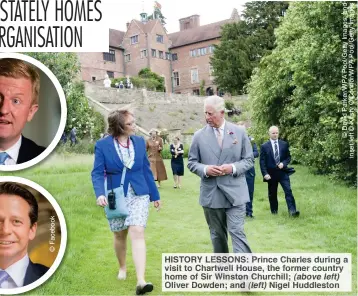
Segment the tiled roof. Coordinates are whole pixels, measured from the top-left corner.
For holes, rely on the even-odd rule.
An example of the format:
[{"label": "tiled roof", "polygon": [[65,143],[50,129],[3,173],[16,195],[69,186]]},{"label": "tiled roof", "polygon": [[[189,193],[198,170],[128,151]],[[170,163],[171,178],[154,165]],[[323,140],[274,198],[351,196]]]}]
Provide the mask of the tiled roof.
[{"label": "tiled roof", "polygon": [[133,20],[141,29],[144,33],[150,33],[158,21],[157,19],[155,20],[150,20],[146,23],[145,24],[140,21],[136,20]]},{"label": "tiled roof", "polygon": [[109,29],[109,46],[115,47],[117,48],[121,48],[121,43],[122,43],[125,32],[113,29]]},{"label": "tiled roof", "polygon": [[181,31],[169,34],[167,35],[172,42],[171,48],[173,48],[191,44],[207,40],[209,40],[221,37],[221,26],[234,21],[231,19],[221,21],[201,26],[194,28]]}]

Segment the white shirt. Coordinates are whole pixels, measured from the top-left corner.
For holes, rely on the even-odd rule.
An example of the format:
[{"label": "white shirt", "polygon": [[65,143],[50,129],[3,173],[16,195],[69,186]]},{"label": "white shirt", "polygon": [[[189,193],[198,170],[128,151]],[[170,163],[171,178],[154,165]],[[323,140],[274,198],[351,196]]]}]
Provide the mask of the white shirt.
[{"label": "white shirt", "polygon": [[14,288],[21,287],[24,285],[24,281],[26,273],[29,263],[29,258],[27,254],[24,257],[18,261],[7,268],[5,270],[9,275],[10,277],[1,284],[0,288],[6,289],[9,288]]},{"label": "white shirt", "polygon": [[[223,142],[224,140],[224,132],[226,121],[224,120],[222,124],[219,128],[212,127],[215,135],[216,137],[217,139],[218,137],[218,131],[219,129],[222,139]],[[232,171],[232,175],[235,175],[236,173],[236,168],[234,164],[231,164],[233,169]],[[207,178],[208,177],[206,173],[207,171],[207,167],[209,166],[205,166],[204,169],[204,174]]]},{"label": "white shirt", "polygon": [[279,139],[275,140],[270,139],[270,140],[272,147],[273,153],[275,156],[275,142],[277,142],[277,147],[278,155],[280,155],[279,146],[278,140]]},{"label": "white shirt", "polygon": [[22,140],[22,136],[20,136],[19,140],[11,147],[8,149],[4,151],[1,151],[0,149],[0,152],[6,152],[9,156],[5,161],[5,165],[16,165],[19,154],[19,151],[21,146]]}]

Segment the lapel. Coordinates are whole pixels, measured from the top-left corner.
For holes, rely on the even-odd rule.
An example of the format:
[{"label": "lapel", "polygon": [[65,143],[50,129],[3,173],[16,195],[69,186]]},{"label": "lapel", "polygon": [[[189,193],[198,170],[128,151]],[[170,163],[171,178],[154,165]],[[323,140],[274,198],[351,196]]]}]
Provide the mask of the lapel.
[{"label": "lapel", "polygon": [[221,147],[220,149],[215,133],[214,135],[214,130],[211,126],[207,125],[206,127],[205,134],[205,138],[208,139],[208,144],[210,148],[213,152],[215,156],[219,159],[222,151],[221,152]]},{"label": "lapel", "polygon": [[24,282],[24,286],[32,283],[37,280],[38,277],[37,277],[33,267],[33,263],[30,261],[27,269],[25,275]]},{"label": "lapel", "polygon": [[108,137],[108,138],[110,142],[108,146],[109,148],[109,155],[112,155],[113,162],[119,169],[123,170],[124,166],[117,152],[115,145],[116,145],[116,141],[113,136]]},{"label": "lapel", "polygon": [[139,156],[138,153],[139,155],[138,150],[139,152],[138,146],[139,142],[138,144],[137,139],[135,136],[130,136],[130,138],[132,141],[135,155],[134,153],[134,166],[137,162],[137,160]]}]

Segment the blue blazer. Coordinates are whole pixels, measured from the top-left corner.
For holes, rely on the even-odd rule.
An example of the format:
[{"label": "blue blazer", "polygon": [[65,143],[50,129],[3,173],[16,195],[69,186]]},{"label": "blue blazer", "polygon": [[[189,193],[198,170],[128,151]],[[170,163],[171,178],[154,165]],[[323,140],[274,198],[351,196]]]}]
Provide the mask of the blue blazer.
[{"label": "blue blazer", "polygon": [[[260,166],[263,177],[264,176],[271,173],[275,172],[277,167],[275,162],[274,153],[270,140],[261,146],[260,155]],[[278,141],[280,160],[283,163],[284,169],[287,169],[287,165],[290,163],[291,159],[289,148],[289,146],[287,142],[280,140],[278,140]]]},{"label": "blue blazer", "polygon": [[[111,174],[112,182],[108,178],[107,183],[107,190],[119,187],[124,166],[117,153],[113,140],[114,140],[113,136],[109,136],[98,141],[95,146],[95,155],[94,166],[91,174],[94,190],[97,198],[102,195],[105,195],[104,180],[105,182],[105,174]],[[134,146],[135,155],[134,164],[131,169],[127,169],[124,184],[124,192],[127,196],[128,184],[130,183],[136,195],[144,195],[149,194],[150,198],[150,201],[156,201],[160,199],[158,190],[155,183],[154,179],[146,153],[146,148],[145,141],[142,137],[136,136],[130,136]]]},{"label": "blue blazer", "polygon": [[[248,178],[253,177],[255,177],[255,166],[254,166],[249,169],[249,170],[245,172],[245,176]],[[254,143],[252,144],[253,154],[254,158],[258,158],[259,154],[256,143]],[[252,137],[249,136],[249,140],[252,141]]]}]

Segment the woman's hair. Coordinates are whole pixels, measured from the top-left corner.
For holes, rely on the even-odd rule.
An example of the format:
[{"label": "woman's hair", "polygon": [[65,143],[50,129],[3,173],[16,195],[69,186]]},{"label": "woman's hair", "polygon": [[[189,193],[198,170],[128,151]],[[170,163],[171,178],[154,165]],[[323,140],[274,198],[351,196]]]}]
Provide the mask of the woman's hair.
[{"label": "woman's hair", "polygon": [[34,66],[30,65],[21,60],[12,58],[4,58],[0,60],[0,76],[8,77],[18,79],[16,78],[21,78],[30,79],[32,86],[32,105],[38,104],[39,93],[40,89],[40,76]]},{"label": "woman's hair", "polygon": [[117,137],[124,134],[125,128],[125,120],[128,115],[134,115],[128,110],[113,110],[108,116],[108,133],[112,135],[113,137]]}]

